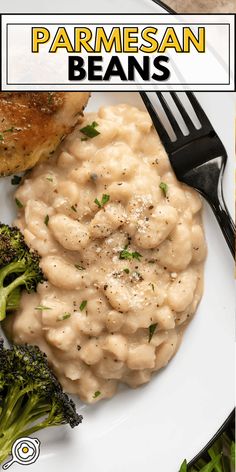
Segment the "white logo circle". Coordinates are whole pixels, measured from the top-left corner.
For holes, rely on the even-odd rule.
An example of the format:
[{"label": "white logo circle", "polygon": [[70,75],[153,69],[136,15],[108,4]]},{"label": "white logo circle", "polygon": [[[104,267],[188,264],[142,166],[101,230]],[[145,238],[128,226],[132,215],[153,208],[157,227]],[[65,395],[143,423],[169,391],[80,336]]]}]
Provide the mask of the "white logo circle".
[{"label": "white logo circle", "polygon": [[7,470],[13,463],[17,463],[23,465],[29,465],[33,463],[38,459],[40,452],[40,441],[35,438],[24,437],[15,441],[12,447],[12,459],[3,465],[1,469]]}]

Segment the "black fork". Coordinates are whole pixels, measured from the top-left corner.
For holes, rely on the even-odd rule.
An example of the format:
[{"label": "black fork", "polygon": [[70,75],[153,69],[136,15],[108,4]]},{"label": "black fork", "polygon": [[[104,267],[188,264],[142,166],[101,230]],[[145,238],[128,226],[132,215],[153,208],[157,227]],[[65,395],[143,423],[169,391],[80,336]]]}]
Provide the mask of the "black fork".
[{"label": "black fork", "polygon": [[163,108],[176,136],[176,140],[172,142],[169,136],[151,101],[145,92],[140,92],[143,101],[149,113],[158,134],[169,156],[171,164],[176,175],[179,180],[196,189],[199,193],[203,195],[210,205],[216,217],[231,252],[234,258],[235,252],[235,226],[224,201],[222,185],[222,179],[227,159],[227,154],[223,144],[213,128],[210,122],[194,94],[190,92],[185,92],[199,120],[201,125],[200,129],[196,129],[184,106],[179,97],[175,92],[169,92],[187,127],[189,132],[187,136],[184,135],[171,109],[162,92],[155,92]]}]

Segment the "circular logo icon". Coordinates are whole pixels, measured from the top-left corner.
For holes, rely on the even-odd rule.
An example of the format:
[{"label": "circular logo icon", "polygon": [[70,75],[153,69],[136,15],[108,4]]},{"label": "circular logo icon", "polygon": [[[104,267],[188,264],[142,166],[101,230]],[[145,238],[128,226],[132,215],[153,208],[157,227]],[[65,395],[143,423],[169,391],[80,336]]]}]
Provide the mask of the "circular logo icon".
[{"label": "circular logo icon", "polygon": [[29,465],[33,463],[38,459],[40,452],[40,441],[35,438],[24,437],[17,440],[13,444],[11,453],[12,455],[12,459],[3,465],[2,468],[4,470],[8,469],[13,463],[17,463],[23,465]]}]

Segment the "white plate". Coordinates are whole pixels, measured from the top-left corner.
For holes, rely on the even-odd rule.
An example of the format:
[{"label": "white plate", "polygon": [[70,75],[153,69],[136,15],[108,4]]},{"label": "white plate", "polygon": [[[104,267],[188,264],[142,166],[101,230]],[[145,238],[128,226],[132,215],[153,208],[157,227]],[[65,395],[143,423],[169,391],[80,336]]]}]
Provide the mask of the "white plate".
[{"label": "white plate", "polygon": [[[176,472],[180,463],[186,456],[188,460],[193,458],[211,438],[224,421],[233,408],[234,403],[233,390],[233,307],[234,303],[233,294],[232,260],[219,229],[209,208],[205,207],[205,223],[209,252],[206,266],[205,289],[204,296],[196,315],[186,332],[182,345],[177,354],[167,367],[154,377],[151,383],[136,390],[125,388],[109,401],[103,401],[95,406],[82,406],[81,411],[84,416],[84,423],[73,432],[66,428],[48,431],[37,436],[43,441],[41,457],[32,469],[40,472],[44,466],[49,471],[63,472],[69,463],[71,470],[106,472],[129,472],[133,470],[140,472],[146,467],[149,472],[155,471]],[[230,155],[224,184],[229,205],[232,192],[233,171],[233,142],[232,138],[233,116],[233,100],[230,94],[198,94]],[[100,105],[124,102],[141,105],[138,94],[110,93],[93,93],[87,110],[96,110]],[[0,180],[1,221],[11,221],[13,217],[11,202],[12,187],[5,178]]]},{"label": "white plate", "polygon": [[[90,472],[129,472],[133,470],[141,472],[145,469],[149,472],[177,472],[183,459],[191,460],[214,435],[234,407],[234,364],[233,360],[234,344],[234,300],[233,269],[232,258],[210,209],[205,205],[204,212],[205,226],[209,252],[205,272],[205,289],[204,296],[197,312],[185,334],[182,344],[177,354],[167,367],[157,374],[149,384],[136,390],[124,388],[111,401],[103,401],[93,406],[80,405],[80,411],[84,417],[83,424],[73,431],[68,428],[51,429],[36,435],[42,442],[40,459],[30,468],[36,472],[47,471],[63,472],[69,467],[71,471]],[[234,144],[233,140],[234,102],[232,93],[197,93],[198,97],[226,147],[229,157],[224,180],[225,195],[229,208],[233,209]],[[137,93],[117,93],[101,92],[92,94],[87,110],[96,110],[101,105],[113,103],[126,102],[143,106]],[[9,179],[0,179],[0,221],[11,222],[14,216],[14,206],[11,201],[12,195],[12,187]],[[150,1],[125,0],[120,5],[120,11],[163,11]],[[95,5],[99,5],[99,11],[111,11],[110,2],[101,0]],[[21,10],[33,11],[32,3],[27,9],[27,1],[21,1]],[[75,2],[67,2],[67,12],[76,11]],[[11,0],[8,11],[18,11]],[[42,0],[40,10],[51,11],[50,7],[46,8]],[[87,2],[81,2],[81,11],[85,11]],[[90,4],[89,12],[97,12],[98,8],[92,9]],[[21,470],[19,465],[14,465],[14,470]]]}]

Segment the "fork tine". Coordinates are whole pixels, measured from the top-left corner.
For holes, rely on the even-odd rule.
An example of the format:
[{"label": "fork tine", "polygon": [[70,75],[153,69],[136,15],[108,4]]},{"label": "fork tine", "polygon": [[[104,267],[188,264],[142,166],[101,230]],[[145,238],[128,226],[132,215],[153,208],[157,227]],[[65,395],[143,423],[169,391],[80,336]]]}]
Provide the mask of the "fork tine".
[{"label": "fork tine", "polygon": [[197,116],[202,126],[203,125],[208,126],[210,129],[211,131],[212,127],[212,126],[203,109],[195,96],[192,92],[186,91],[186,94]]},{"label": "fork tine", "polygon": [[175,117],[174,116],[172,111],[162,93],[163,92],[156,92],[156,94],[163,108],[172,127],[176,135],[176,137],[182,137],[183,135],[182,131]]},{"label": "fork tine", "polygon": [[153,122],[155,128],[160,138],[164,145],[168,149],[171,145],[171,141],[169,136],[166,130],[160,120],[154,107],[152,103],[145,92],[140,92],[140,95],[146,107]]},{"label": "fork tine", "polygon": [[185,123],[189,130],[194,130],[196,129],[192,121],[184,107],[176,92],[170,92],[170,94],[180,113]]}]

